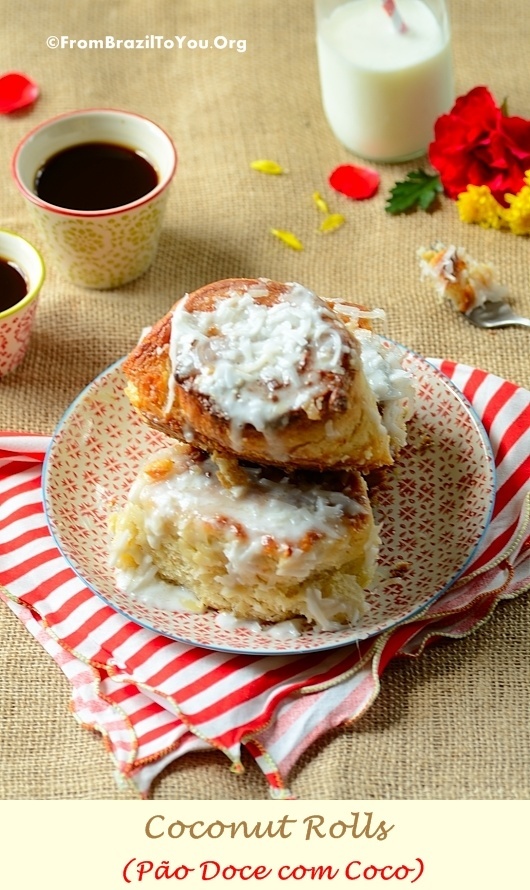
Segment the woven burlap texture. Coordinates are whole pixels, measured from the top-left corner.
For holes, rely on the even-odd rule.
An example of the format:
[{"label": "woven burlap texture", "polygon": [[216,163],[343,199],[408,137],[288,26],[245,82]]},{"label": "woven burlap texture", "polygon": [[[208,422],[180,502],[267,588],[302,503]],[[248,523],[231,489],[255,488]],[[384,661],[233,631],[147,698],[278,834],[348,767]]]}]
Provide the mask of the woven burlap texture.
[{"label": "woven burlap texture", "polygon": [[[113,292],[86,291],[67,284],[57,269],[49,265],[30,350],[20,369],[0,382],[0,428],[51,433],[71,401],[99,372],[133,347],[142,328],[158,318],[186,291],[226,276],[260,276],[302,282],[324,296],[348,298],[387,309],[389,335],[424,355],[444,357],[487,369],[524,386],[529,386],[528,331],[513,329],[491,334],[473,329],[448,305],[440,305],[419,277],[415,251],[436,239],[464,245],[478,258],[493,261],[522,314],[530,315],[528,240],[460,223],[453,203],[443,199],[435,212],[390,217],[383,208],[392,184],[417,164],[379,166],[382,186],[374,199],[355,204],[329,190],[326,177],[336,165],[354,160],[332,137],[321,108],[315,50],[313,1],[169,0],[81,0],[69,6],[54,0],[36,6],[20,28],[20,4],[5,0],[0,46],[3,70],[24,70],[40,84],[42,94],[33,109],[1,119],[1,226],[25,235],[47,254],[9,174],[10,157],[22,135],[43,120],[70,109],[103,106],[134,110],[159,122],[175,140],[179,158],[156,262],[142,279]],[[530,790],[530,726],[527,718],[530,660],[527,596],[499,608],[491,622],[472,638],[436,646],[414,661],[395,664],[385,674],[379,699],[357,724],[329,735],[310,749],[291,775],[290,788],[303,799],[456,798],[528,798]],[[59,670],[5,607],[0,608],[0,794],[2,798],[123,798],[135,796],[131,788],[118,789],[101,739],[80,729],[68,712],[69,689]],[[454,0],[450,5],[457,93],[486,83],[500,102],[507,96],[511,113],[530,117],[526,58],[530,29],[523,0],[514,0],[505,19],[494,0]],[[251,762],[243,776],[233,776],[221,754],[202,754],[179,759],[154,785],[153,796],[168,799],[266,799],[265,782]],[[48,36],[86,40],[110,36],[127,39],[156,35],[213,41],[216,36],[246,42],[246,48],[115,49],[47,48]],[[329,235],[318,232],[319,214],[310,196],[317,190],[347,220],[342,229]],[[303,241],[304,251],[292,252],[269,234],[272,227],[291,230]],[[287,172],[277,177],[261,175],[248,166],[257,158],[276,159]]]}]

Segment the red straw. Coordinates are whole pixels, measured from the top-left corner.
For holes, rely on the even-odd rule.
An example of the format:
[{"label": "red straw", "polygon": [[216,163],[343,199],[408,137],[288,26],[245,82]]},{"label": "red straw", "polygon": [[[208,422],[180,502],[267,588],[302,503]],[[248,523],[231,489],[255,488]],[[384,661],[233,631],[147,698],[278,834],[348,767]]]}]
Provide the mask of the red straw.
[{"label": "red straw", "polygon": [[384,10],[389,15],[395,28],[398,33],[404,33],[408,30],[407,26],[403,20],[395,3],[395,0],[383,0],[382,5]]}]

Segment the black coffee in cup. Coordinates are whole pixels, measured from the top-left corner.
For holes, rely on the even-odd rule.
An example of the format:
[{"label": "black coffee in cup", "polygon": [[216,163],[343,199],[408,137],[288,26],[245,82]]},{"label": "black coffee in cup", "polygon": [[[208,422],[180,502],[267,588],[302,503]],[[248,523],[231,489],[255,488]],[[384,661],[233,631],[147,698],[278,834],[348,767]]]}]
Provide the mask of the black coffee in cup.
[{"label": "black coffee in cup", "polygon": [[71,146],[53,155],[41,166],[36,175],[34,187],[38,197],[50,204],[67,209],[86,211],[104,210],[124,206],[141,198],[153,190],[158,184],[158,174],[148,159],[138,151],[123,145],[107,142],[88,142]]},{"label": "black coffee in cup", "polygon": [[0,256],[0,312],[3,312],[19,303],[28,293],[28,285],[25,277],[18,267],[10,260]]}]

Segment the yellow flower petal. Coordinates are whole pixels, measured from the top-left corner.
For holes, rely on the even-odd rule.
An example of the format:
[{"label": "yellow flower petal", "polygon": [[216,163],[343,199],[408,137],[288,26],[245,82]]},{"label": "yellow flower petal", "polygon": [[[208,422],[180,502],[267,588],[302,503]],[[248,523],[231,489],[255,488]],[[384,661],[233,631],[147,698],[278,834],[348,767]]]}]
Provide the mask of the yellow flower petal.
[{"label": "yellow flower petal", "polygon": [[318,210],[328,215],[329,211],[328,206],[325,201],[319,193],[315,191],[312,195],[312,198]]},{"label": "yellow flower petal", "polygon": [[345,217],[341,214],[337,213],[333,213],[328,215],[321,223],[319,227],[319,231],[325,233],[334,231],[340,227],[346,222]]},{"label": "yellow flower petal", "polygon": [[264,159],[259,159],[250,163],[250,167],[255,170],[270,175],[279,175],[284,172],[283,168],[275,161]]},{"label": "yellow flower petal", "polygon": [[280,240],[289,247],[294,250],[298,251],[303,250],[303,246],[300,240],[292,233],[288,231],[274,228],[273,227],[270,231],[274,236]]}]

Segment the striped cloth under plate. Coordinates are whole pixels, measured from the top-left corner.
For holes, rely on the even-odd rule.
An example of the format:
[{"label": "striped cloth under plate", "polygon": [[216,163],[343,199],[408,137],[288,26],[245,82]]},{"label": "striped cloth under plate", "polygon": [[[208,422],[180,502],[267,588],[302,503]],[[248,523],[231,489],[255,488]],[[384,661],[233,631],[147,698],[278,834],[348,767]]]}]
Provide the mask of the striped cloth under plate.
[{"label": "striped cloth under plate", "polygon": [[241,770],[241,750],[244,745],[264,773],[272,797],[292,797],[286,783],[291,768],[310,744],[326,731],[357,719],[377,697],[381,675],[389,661],[398,656],[418,656],[426,645],[440,636],[458,638],[472,632],[486,620],[500,600],[514,597],[530,587],[530,392],[489,373],[452,362],[431,360],[463,392],[481,419],[491,443],[496,462],[497,490],[492,519],[478,551],[461,579],[416,620],[358,644],[328,651],[295,655],[258,656],[217,652],[180,643],[141,627],[106,605],[82,583],[58,550],[48,530],[42,504],[41,477],[49,436],[0,432],[0,596],[65,673],[72,687],[72,711],[81,724],[97,730],[105,737],[119,780],[132,782],[140,795],[147,797],[152,780],[173,760],[195,750],[222,750],[236,772]]}]

